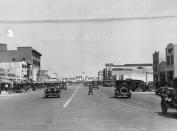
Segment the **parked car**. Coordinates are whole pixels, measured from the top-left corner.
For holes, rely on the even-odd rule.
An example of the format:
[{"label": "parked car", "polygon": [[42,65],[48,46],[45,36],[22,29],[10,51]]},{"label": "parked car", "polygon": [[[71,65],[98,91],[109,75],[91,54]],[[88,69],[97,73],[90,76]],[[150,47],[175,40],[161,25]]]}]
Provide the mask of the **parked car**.
[{"label": "parked car", "polygon": [[67,90],[67,86],[66,82],[62,82],[61,85],[60,83],[61,89]]},{"label": "parked car", "polygon": [[98,81],[92,81],[92,87],[98,89],[99,89],[99,85]]},{"label": "parked car", "polygon": [[19,84],[15,84],[12,90],[13,90],[14,93],[21,93],[25,92],[25,87],[24,89],[23,85],[18,83]]},{"label": "parked car", "polygon": [[110,80],[104,80],[102,84],[103,84],[104,87],[114,87],[115,83],[114,81]]},{"label": "parked car", "polygon": [[174,89],[172,87],[164,86],[162,87],[161,87],[155,91],[155,94],[159,96],[160,96],[164,93],[167,93],[165,92],[169,90],[170,89]]},{"label": "parked car", "polygon": [[172,88],[165,88],[165,90],[161,95],[161,104],[160,102],[161,106],[161,109],[163,114],[166,114],[169,108],[173,109],[177,109],[177,94],[176,89]]},{"label": "parked car", "polygon": [[45,98],[47,98],[51,96],[60,98],[61,94],[61,90],[59,86],[51,85],[53,86],[49,86],[44,90],[44,94]]},{"label": "parked car", "polygon": [[129,80],[116,80],[115,85],[114,96],[117,97],[124,97],[131,98],[131,86],[130,88],[131,84]]}]

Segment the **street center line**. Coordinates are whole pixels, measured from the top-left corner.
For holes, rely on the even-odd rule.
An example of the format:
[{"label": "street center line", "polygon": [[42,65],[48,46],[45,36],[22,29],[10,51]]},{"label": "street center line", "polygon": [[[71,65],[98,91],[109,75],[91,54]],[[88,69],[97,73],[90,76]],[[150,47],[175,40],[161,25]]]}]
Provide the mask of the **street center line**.
[{"label": "street center line", "polygon": [[77,92],[80,87],[78,86],[77,88],[72,95],[68,100],[63,106],[63,108],[66,108],[70,102]]}]

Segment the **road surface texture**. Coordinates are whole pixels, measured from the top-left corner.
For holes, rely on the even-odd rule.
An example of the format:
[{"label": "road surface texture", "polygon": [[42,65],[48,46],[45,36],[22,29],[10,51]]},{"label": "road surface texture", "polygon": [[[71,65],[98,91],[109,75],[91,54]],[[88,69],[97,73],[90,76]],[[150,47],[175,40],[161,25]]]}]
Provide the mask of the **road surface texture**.
[{"label": "road surface texture", "polygon": [[133,93],[131,99],[119,98],[114,98],[114,88],[110,87],[101,87],[98,91],[97,89],[93,90],[94,95],[89,97],[88,92],[88,87],[84,87],[81,83],[77,85],[70,85],[67,90],[63,90],[61,98],[43,98],[43,90],[36,91],[32,91],[27,93],[17,94],[9,96],[0,96],[0,131],[168,131],[177,131],[177,110],[169,110],[168,115],[162,115],[160,108],[160,98],[156,96],[152,93]]}]

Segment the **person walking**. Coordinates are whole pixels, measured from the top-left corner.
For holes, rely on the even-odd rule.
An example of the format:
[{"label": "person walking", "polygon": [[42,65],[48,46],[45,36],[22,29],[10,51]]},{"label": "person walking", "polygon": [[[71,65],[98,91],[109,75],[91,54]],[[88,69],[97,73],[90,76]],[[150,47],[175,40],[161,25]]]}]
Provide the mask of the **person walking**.
[{"label": "person walking", "polygon": [[8,84],[6,82],[5,87],[6,93],[8,90]]},{"label": "person walking", "polygon": [[91,83],[89,86],[89,90],[88,95],[91,95],[89,94],[93,95],[93,87]]}]

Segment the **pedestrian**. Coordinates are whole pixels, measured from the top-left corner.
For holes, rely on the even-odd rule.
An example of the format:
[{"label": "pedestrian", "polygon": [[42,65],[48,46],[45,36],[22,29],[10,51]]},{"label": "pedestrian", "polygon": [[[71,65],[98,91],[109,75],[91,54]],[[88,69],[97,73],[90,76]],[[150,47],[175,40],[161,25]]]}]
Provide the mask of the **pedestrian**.
[{"label": "pedestrian", "polygon": [[89,91],[88,95],[91,95],[89,94],[93,95],[93,87],[91,83],[89,86]]},{"label": "pedestrian", "polygon": [[8,84],[6,82],[5,87],[6,93],[8,89]]},{"label": "pedestrian", "polygon": [[1,82],[0,84],[0,95],[1,93]]}]

